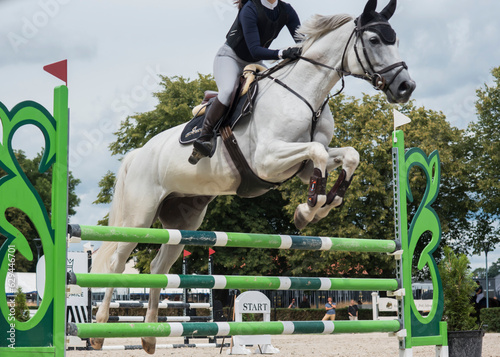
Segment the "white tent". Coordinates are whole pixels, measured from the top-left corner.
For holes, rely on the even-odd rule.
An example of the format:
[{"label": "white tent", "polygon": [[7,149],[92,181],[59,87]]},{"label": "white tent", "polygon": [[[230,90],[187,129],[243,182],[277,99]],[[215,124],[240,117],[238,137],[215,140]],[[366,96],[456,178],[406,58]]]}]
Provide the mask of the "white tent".
[{"label": "white tent", "polygon": [[36,273],[23,273],[17,272],[12,274],[9,273],[5,282],[5,290],[7,295],[11,295],[17,292],[18,287],[22,287],[22,292],[26,294],[29,293],[34,293],[37,291],[36,284]]}]

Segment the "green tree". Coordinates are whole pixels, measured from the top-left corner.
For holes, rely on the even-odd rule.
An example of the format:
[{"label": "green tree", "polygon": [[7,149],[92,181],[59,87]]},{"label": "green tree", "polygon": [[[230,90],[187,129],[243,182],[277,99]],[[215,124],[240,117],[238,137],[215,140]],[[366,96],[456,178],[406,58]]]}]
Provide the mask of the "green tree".
[{"label": "green tree", "polygon": [[492,263],[488,270],[489,277],[494,278],[500,275],[500,257],[496,262]]},{"label": "green tree", "polygon": [[473,278],[476,279],[482,279],[486,277],[485,270],[487,269],[483,268],[476,268],[472,273]]},{"label": "green tree", "polygon": [[206,90],[216,90],[216,86],[212,76],[199,74],[197,80],[190,80],[183,77],[176,76],[172,77],[161,76],[160,86],[164,88],[160,91],[153,94],[159,102],[154,110],[144,113],[140,113],[126,118],[121,124],[120,129],[116,132],[117,140],[109,146],[113,155],[126,153],[133,149],[141,147],[153,137],[161,132],[170,128],[186,122],[192,117],[192,108],[200,103]]},{"label": "green tree", "polygon": [[464,156],[467,160],[472,172],[470,184],[472,188],[473,196],[480,210],[474,218],[474,224],[473,229],[464,231],[461,241],[462,246],[468,248],[475,254],[494,251],[500,241],[500,229],[494,227],[500,215],[500,134],[498,129],[500,125],[500,66],[491,70],[494,84],[490,86],[486,84],[476,91],[477,97],[476,105],[477,121],[469,125],[465,143],[466,152]]},{"label": "green tree", "polygon": [[[122,155],[131,150],[142,146],[155,135],[174,126],[187,122],[192,116],[191,111],[193,107],[200,103],[206,90],[216,90],[216,85],[211,75],[199,75],[197,79],[192,80],[181,77],[161,77],[162,90],[154,95],[159,101],[154,110],[128,117],[122,124],[116,135],[118,139],[109,146],[113,155]],[[296,233],[289,219],[281,209],[286,204],[279,191],[274,191],[264,196],[249,200],[236,197],[219,197],[211,203],[201,230],[219,230],[249,232]],[[215,272],[221,274],[229,270],[236,274],[245,272],[249,274],[253,272],[264,271],[277,274],[282,268],[276,251],[263,254],[261,250],[241,249],[224,249],[217,252],[214,258]],[[188,247],[192,254],[189,258],[189,272],[203,273],[207,272],[208,248],[196,247]],[[158,247],[154,245],[139,245],[133,254],[137,258],[136,267],[142,272],[149,272],[149,263],[156,253]],[[99,183],[101,190],[94,204],[111,202],[115,177],[114,173],[108,172]],[[172,272],[181,272],[180,260],[172,267]],[[99,224],[107,224],[107,217],[103,217]],[[160,228],[158,221],[154,226]]]},{"label": "green tree", "polygon": [[14,312],[15,319],[18,321],[24,322],[29,320],[30,318],[30,312],[26,302],[26,296],[23,292],[21,287],[18,287],[14,302],[15,303]]},{"label": "green tree", "polygon": [[471,153],[470,161],[473,166],[476,177],[475,184],[475,189],[478,195],[479,204],[486,214],[490,214],[496,217],[500,217],[500,132],[498,128],[500,127],[500,67],[496,67],[491,71],[494,83],[491,87],[485,84],[483,88],[476,90],[477,98],[476,107],[478,120],[470,124],[468,130],[471,143],[470,146]]},{"label": "green tree", "polygon": [[[380,94],[375,96],[364,95],[362,99],[339,95],[330,101],[330,108],[336,121],[335,125],[336,129],[331,146],[352,146],[360,153],[361,161],[352,184],[347,193],[345,205],[339,209],[335,209],[324,219],[317,224],[308,226],[303,233],[310,235],[332,235],[344,237],[381,239],[394,239],[391,151],[392,147],[391,134],[393,126],[392,105],[388,104],[384,96]],[[462,161],[455,159],[463,149],[461,145],[463,135],[463,131],[450,126],[443,114],[422,107],[418,108],[411,101],[398,109],[412,119],[412,123],[404,126],[406,147],[418,147],[428,154],[435,150],[439,150],[442,166],[441,186],[439,196],[433,206],[440,217],[443,230],[443,241],[450,241],[468,225],[469,212],[474,209],[474,202],[469,198],[467,185],[469,173],[468,168]],[[289,252],[281,252],[287,256],[287,261],[298,270],[305,272],[309,269],[318,274],[325,266],[332,268],[326,271],[333,274],[354,276],[375,275],[393,276],[394,259],[388,256],[361,253],[317,252]],[[411,217],[415,213],[425,188],[426,182],[424,175],[416,167],[412,172],[411,185],[415,200],[408,208]],[[286,189],[290,196],[290,204],[286,207],[291,216],[296,206],[304,200],[305,187],[295,180],[287,184]],[[423,236],[418,247],[420,252],[431,237]]]},{"label": "green tree", "polygon": [[[28,159],[23,151],[16,151],[15,154],[18,162],[26,175],[39,194],[45,206],[46,211],[51,213],[51,206],[52,168],[41,174],[38,169],[42,157],[42,153],[37,154],[34,159]],[[16,208],[9,208],[5,213],[8,221],[23,233],[28,240],[35,258],[37,255],[37,250],[33,239],[39,236],[34,226],[25,213]],[[71,171],[69,174],[68,216],[76,214],[75,208],[79,205],[80,200],[75,193],[76,186],[80,183],[80,180],[73,177]],[[30,261],[18,253],[16,253],[16,271],[21,272],[30,272],[35,270],[36,260]],[[4,236],[0,234],[0,247],[5,240]],[[0,177],[7,174],[0,168]]]},{"label": "green tree", "polygon": [[[308,235],[382,239],[394,239],[391,154],[392,108],[383,95],[372,96],[364,95],[361,100],[340,95],[330,101],[330,108],[336,120],[336,129],[331,146],[353,146],[361,153],[361,162],[357,175],[346,197],[347,202],[342,208],[334,210],[326,219],[305,229],[303,233]],[[442,221],[445,240],[449,240],[468,225],[468,214],[475,207],[468,195],[468,167],[461,161],[456,159],[464,149],[461,144],[464,132],[448,125],[443,114],[415,106],[411,102],[399,108],[414,121],[405,128],[407,146],[418,146],[428,153],[436,149],[440,151],[443,175],[439,199],[434,205]],[[347,253],[292,251],[267,251],[247,249],[220,249],[215,256],[215,273],[220,274],[230,271],[235,274],[260,274],[329,276],[393,276],[394,259],[388,256],[363,253]],[[296,178],[281,187],[255,199],[243,199],[233,196],[219,197],[211,203],[201,229],[208,230],[294,234],[298,233],[293,224],[293,213],[297,205],[305,201],[307,187]],[[159,102],[154,110],[127,118],[117,133],[117,139],[110,147],[113,154],[123,154],[134,148],[142,146],[150,138],[161,131],[190,119],[190,108],[201,101],[203,90],[215,88],[212,77],[200,75],[198,79],[190,81],[180,77],[162,77],[162,91],[155,94]],[[205,273],[208,253],[208,248],[190,247],[190,272]],[[426,179],[416,168],[411,183],[416,202],[410,206],[410,213],[414,214],[424,191]],[[101,192],[95,203],[106,203],[111,199],[114,174],[109,173],[100,181]],[[158,247],[152,246],[139,246],[137,252],[141,268],[145,271],[149,270],[148,261]],[[421,245],[422,249],[430,237],[423,237]],[[179,261],[174,267],[174,271],[180,271]]]},{"label": "green tree", "polygon": [[472,254],[477,255],[484,253],[488,253],[493,251],[500,241],[500,229],[495,226],[489,215],[483,213],[483,214],[478,215],[472,230],[471,231],[469,236],[472,252]]}]

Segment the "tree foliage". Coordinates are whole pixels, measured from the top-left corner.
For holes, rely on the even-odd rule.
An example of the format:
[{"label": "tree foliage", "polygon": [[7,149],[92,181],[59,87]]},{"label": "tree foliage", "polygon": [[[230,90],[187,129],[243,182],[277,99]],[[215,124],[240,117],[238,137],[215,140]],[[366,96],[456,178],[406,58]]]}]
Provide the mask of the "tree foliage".
[{"label": "tree foliage", "polygon": [[[43,173],[39,172],[38,168],[42,158],[43,153],[38,153],[34,159],[28,159],[23,151],[16,151],[15,155],[19,164],[28,178],[39,194],[47,212],[51,213],[52,175],[52,168]],[[38,256],[35,243],[32,239],[40,237],[39,236],[34,226],[26,214],[16,208],[9,208],[5,214],[8,221],[14,226],[21,231],[28,240],[34,257]],[[80,180],[73,177],[72,172],[69,173],[68,200],[68,216],[76,214],[75,208],[79,205],[80,200],[75,193],[76,186],[80,183]],[[29,261],[22,255],[16,253],[16,271],[23,272],[35,271],[36,260]],[[4,236],[0,235],[0,247],[5,240]],[[0,178],[7,174],[0,169]]]},{"label": "tree foliage", "polygon": [[[340,95],[330,100],[329,105],[337,124],[331,146],[352,146],[360,152],[361,162],[342,208],[332,211],[329,216],[317,224],[308,226],[302,233],[307,235],[381,239],[394,239],[391,152],[392,148],[391,135],[393,124],[392,107],[382,94],[373,96],[365,95],[360,99]],[[407,147],[418,146],[428,154],[434,150],[439,150],[442,164],[442,174],[440,196],[433,206],[441,219],[445,241],[452,243],[458,233],[469,228],[469,217],[475,206],[470,196],[468,183],[470,170],[463,160],[457,160],[465,149],[462,144],[464,132],[449,125],[443,114],[414,105],[411,101],[398,109],[412,119],[412,123],[404,127]],[[218,249],[215,258],[215,273],[293,275],[322,276],[393,276],[394,259],[390,256],[361,253],[256,250],[248,249]],[[305,202],[307,187],[296,177],[281,187],[255,199],[244,199],[233,196],[218,197],[210,205],[201,229],[206,230],[292,234],[299,234],[293,224],[293,212],[298,204]],[[191,118],[190,108],[201,101],[203,90],[215,89],[215,83],[210,76],[199,75],[196,80],[188,80],[181,77],[162,77],[162,91],[155,94],[159,102],[154,110],[126,118],[117,133],[117,139],[110,147],[113,154],[123,154],[142,145],[154,135],[166,129],[187,121]],[[417,169],[413,169],[411,183],[416,201],[409,206],[410,215],[415,214],[426,184],[426,177]],[[190,265],[193,272],[206,273],[208,248],[191,247]],[[101,192],[96,202],[103,203],[111,201],[113,173],[109,173],[100,181]],[[139,250],[144,249],[145,260],[139,257],[141,267],[145,270],[149,257],[158,248],[139,246]],[[423,235],[419,250],[423,248],[430,237]],[[330,176],[329,185],[334,184],[336,174]],[[173,271],[178,271],[181,266],[177,262]]]},{"label": "tree foliage", "polygon": [[469,130],[471,157],[471,163],[474,167],[476,176],[475,184],[476,184],[475,190],[479,195],[480,205],[485,212],[500,218],[500,133],[499,129],[500,125],[500,67],[492,69],[494,83],[491,87],[486,84],[476,92],[477,96],[476,108],[478,120],[469,126]]},{"label": "tree foliage", "polygon": [[30,313],[26,300],[26,296],[23,292],[21,287],[18,287],[15,299],[14,316],[17,321],[24,322],[28,321],[30,318]]},{"label": "tree foliage", "polygon": [[495,250],[500,240],[500,230],[497,225],[500,217],[500,134],[498,129],[500,125],[500,66],[492,70],[494,84],[490,86],[486,84],[476,91],[477,96],[476,107],[478,120],[470,124],[464,142],[464,156],[472,174],[470,184],[474,199],[479,209],[474,218],[473,229],[464,232],[460,240],[463,250],[478,254]]}]

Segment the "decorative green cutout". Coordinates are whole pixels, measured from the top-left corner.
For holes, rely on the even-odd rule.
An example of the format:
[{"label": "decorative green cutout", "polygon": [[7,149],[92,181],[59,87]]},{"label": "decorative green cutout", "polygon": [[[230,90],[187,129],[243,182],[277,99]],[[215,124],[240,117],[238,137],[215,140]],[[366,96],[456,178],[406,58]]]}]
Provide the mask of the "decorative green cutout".
[{"label": "decorative green cutout", "polygon": [[[0,166],[7,174],[0,178],[0,233],[7,238],[0,248],[0,310],[0,355],[6,355],[10,352],[20,355],[42,350],[53,355],[64,355],[64,340],[59,337],[64,334],[64,312],[53,306],[65,306],[65,292],[66,248],[65,239],[67,204],[67,175],[68,93],[65,85],[55,89],[54,104],[54,117],[39,103],[28,101],[20,103],[10,111],[0,102],[0,118],[3,131],[3,137],[0,143]],[[26,237],[14,226],[7,221],[5,211],[11,207],[16,208],[26,214],[33,224],[41,240],[45,258],[45,280],[44,295],[37,312],[30,320],[24,322],[16,321],[11,311],[14,302],[7,298],[4,283],[14,270],[14,255],[16,251],[30,261],[34,258]],[[38,169],[42,173],[53,167],[53,186],[51,215],[47,212],[40,196],[26,176],[16,159],[12,145],[12,140],[17,130],[26,125],[34,125],[42,132],[44,139],[44,153]]]}]

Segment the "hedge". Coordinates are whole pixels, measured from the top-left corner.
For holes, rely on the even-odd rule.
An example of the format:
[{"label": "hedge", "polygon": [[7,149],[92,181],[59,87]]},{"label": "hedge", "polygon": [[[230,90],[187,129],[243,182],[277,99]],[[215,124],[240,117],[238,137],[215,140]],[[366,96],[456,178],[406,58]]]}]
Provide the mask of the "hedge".
[{"label": "hedge", "polygon": [[[276,308],[276,321],[306,321],[321,320],[325,314],[325,309],[313,309],[297,308],[293,309],[283,308]],[[110,308],[110,316],[144,316],[146,312],[146,309],[138,308]],[[158,314],[160,316],[182,316],[182,309],[159,309]],[[359,309],[359,320],[373,320],[372,309]],[[347,307],[336,309],[336,320],[349,320],[348,317]],[[244,321],[262,321],[262,314],[244,314]],[[210,315],[210,309],[196,309],[196,315],[201,316]],[[228,317],[228,320],[232,320],[232,312],[228,307],[224,307],[224,316]],[[275,321],[275,310],[271,309],[271,320]],[[93,307],[93,314],[96,314],[97,308]],[[381,312],[380,315],[389,315]]]},{"label": "hedge", "polygon": [[500,332],[500,307],[495,307],[497,308],[485,308],[481,309],[480,314],[480,320],[485,330],[489,332]]}]

